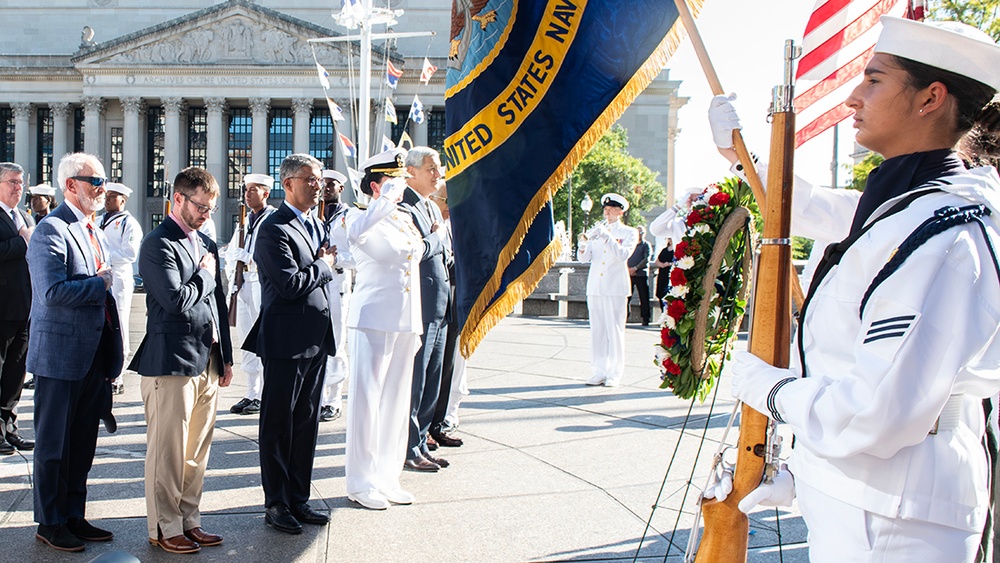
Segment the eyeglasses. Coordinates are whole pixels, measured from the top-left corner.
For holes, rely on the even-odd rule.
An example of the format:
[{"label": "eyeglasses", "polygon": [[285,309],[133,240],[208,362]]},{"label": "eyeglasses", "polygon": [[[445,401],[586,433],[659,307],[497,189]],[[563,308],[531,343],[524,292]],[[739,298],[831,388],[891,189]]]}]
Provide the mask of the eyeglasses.
[{"label": "eyeglasses", "polygon": [[319,177],[313,176],[292,176],[288,178],[297,179],[303,179],[309,185],[314,186],[322,184],[323,179]]},{"label": "eyeglasses", "polygon": [[197,211],[203,214],[216,212],[218,210],[218,206],[211,207],[206,205],[200,204],[191,199],[190,197],[185,194],[181,193],[180,195],[186,200],[195,206]]},{"label": "eyeglasses", "polygon": [[86,182],[97,188],[104,186],[108,182],[107,178],[91,176],[74,176],[69,179]]},{"label": "eyeglasses", "polygon": [[7,183],[11,184],[15,186],[24,186],[25,184],[23,180],[3,180],[2,183]]}]

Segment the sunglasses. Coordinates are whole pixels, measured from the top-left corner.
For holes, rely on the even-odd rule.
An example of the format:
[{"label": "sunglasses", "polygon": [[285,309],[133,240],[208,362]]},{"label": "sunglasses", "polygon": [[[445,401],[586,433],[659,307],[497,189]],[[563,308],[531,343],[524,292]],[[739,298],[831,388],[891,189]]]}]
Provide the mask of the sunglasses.
[{"label": "sunglasses", "polygon": [[91,176],[74,176],[69,179],[86,182],[97,188],[104,186],[108,180],[107,178]]}]

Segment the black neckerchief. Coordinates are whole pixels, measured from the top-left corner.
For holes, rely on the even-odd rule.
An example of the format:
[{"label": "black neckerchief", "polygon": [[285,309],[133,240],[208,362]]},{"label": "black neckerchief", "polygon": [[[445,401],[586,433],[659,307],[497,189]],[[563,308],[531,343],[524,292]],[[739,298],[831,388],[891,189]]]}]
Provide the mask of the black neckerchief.
[{"label": "black neckerchief", "polygon": [[122,216],[127,212],[123,211],[112,213],[106,213],[102,219],[100,227],[103,230],[112,222],[119,216]]},{"label": "black neckerchief", "polygon": [[860,230],[874,211],[884,203],[934,179],[957,174],[965,170],[963,163],[955,153],[949,149],[940,149],[931,151],[914,153],[891,158],[887,160],[870,172],[865,189],[856,209],[850,232],[852,234]]}]

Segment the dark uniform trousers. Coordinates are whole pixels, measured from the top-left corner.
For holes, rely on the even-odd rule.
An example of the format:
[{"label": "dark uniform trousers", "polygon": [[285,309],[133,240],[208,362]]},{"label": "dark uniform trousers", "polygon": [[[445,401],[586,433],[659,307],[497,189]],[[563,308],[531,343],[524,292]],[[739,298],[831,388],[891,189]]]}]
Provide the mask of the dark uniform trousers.
[{"label": "dark uniform trousers", "polygon": [[16,418],[16,406],[20,400],[25,374],[25,365],[28,343],[28,319],[21,321],[0,321],[0,420],[2,424],[0,428],[0,438],[4,438],[10,433],[16,433],[17,429]]}]

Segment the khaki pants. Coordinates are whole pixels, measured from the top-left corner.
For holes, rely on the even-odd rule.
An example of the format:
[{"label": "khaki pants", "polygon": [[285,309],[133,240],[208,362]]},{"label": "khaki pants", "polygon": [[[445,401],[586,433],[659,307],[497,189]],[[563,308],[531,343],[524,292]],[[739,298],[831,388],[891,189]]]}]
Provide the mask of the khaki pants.
[{"label": "khaki pants", "polygon": [[176,376],[144,376],[141,380],[141,394],[144,402],[147,425],[147,450],[145,468],[145,494],[147,509],[147,524],[150,538],[157,539],[158,529],[164,539],[180,535],[186,530],[201,526],[199,506],[203,490],[203,483],[212,440],[217,411],[219,369],[212,357],[205,372],[194,377]]}]

